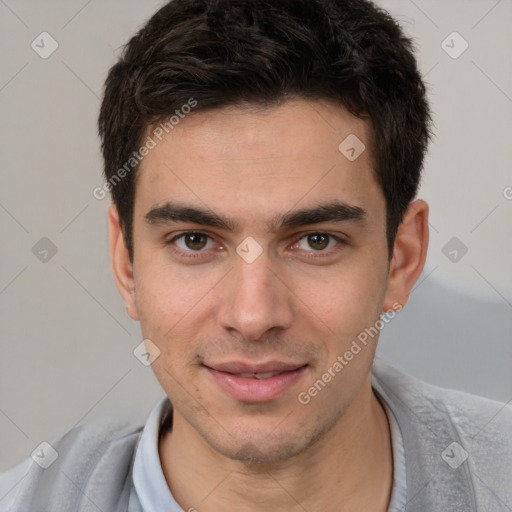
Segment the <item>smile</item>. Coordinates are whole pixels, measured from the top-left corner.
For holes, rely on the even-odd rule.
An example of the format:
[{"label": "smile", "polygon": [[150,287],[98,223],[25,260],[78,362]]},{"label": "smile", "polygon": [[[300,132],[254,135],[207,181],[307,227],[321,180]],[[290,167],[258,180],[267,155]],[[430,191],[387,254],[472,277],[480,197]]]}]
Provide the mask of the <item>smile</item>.
[{"label": "smile", "polygon": [[265,403],[276,399],[293,386],[301,378],[308,368],[307,364],[268,363],[264,365],[247,365],[240,363],[229,363],[209,366],[204,366],[216,384],[223,392],[236,400],[248,403]]}]

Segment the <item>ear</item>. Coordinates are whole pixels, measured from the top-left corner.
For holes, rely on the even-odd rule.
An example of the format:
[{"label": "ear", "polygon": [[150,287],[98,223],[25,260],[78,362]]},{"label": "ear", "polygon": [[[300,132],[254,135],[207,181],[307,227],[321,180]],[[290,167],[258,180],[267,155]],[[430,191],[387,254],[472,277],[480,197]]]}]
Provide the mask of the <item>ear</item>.
[{"label": "ear", "polygon": [[388,277],[388,283],[382,311],[396,310],[398,305],[405,306],[412,288],[423,270],[426,258],[429,234],[428,229],[428,204],[422,200],[416,200],[411,202],[398,229],[393,250]]},{"label": "ear", "polygon": [[110,243],[110,250],[111,264],[117,287],[127,306],[127,312],[130,317],[135,320],[139,320],[136,305],[136,296],[133,273],[133,266],[130,260],[119,218],[119,214],[115,205],[111,205],[109,209]]}]

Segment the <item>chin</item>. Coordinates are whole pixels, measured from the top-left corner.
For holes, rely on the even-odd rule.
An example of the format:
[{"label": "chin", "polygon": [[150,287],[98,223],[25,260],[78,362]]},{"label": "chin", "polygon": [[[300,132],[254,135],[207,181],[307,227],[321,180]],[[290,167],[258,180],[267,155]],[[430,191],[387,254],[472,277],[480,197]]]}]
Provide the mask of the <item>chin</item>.
[{"label": "chin", "polygon": [[295,423],[295,431],[283,430],[277,433],[278,429],[274,423],[273,428],[256,430],[246,426],[240,426],[235,430],[238,434],[231,436],[224,436],[220,439],[204,438],[212,448],[223,456],[236,461],[258,464],[268,464],[281,462],[289,460],[305,452],[317,442],[331,428],[332,424],[316,425],[310,430],[303,426],[302,429]]},{"label": "chin", "polygon": [[263,439],[259,442],[251,441],[243,441],[239,443],[231,443],[230,446],[213,446],[216,450],[226,457],[236,461],[257,464],[269,464],[289,460],[304,451],[307,447],[295,442],[273,442]]}]

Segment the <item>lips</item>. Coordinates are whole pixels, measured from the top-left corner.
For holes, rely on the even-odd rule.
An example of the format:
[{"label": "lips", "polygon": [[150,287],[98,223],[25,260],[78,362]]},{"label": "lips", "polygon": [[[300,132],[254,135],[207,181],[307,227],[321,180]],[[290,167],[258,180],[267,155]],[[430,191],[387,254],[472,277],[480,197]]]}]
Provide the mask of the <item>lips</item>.
[{"label": "lips", "polygon": [[263,363],[251,364],[239,362],[229,362],[205,365],[207,370],[221,390],[237,400],[250,403],[259,403],[271,401],[276,399],[297,382],[306,370],[308,365],[301,363],[292,363],[272,361]]},{"label": "lips", "polygon": [[235,375],[242,375],[246,374],[249,375],[269,373],[281,373],[295,370],[306,365],[303,363],[289,363],[273,361],[263,363],[249,364],[241,362],[229,362],[205,365],[206,366],[214,370]]}]

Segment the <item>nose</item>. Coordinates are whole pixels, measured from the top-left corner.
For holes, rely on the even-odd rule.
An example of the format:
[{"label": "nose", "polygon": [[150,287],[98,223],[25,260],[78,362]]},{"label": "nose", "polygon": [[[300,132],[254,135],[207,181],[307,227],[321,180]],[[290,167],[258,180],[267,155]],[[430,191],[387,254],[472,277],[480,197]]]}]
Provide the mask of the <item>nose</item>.
[{"label": "nose", "polygon": [[233,334],[237,334],[248,340],[257,341],[270,332],[276,333],[290,327],[293,319],[292,298],[292,293],[280,278],[278,270],[273,268],[268,257],[264,253],[255,262],[248,263],[241,258],[237,259],[220,294],[220,304],[218,310],[218,320],[222,328]]}]

